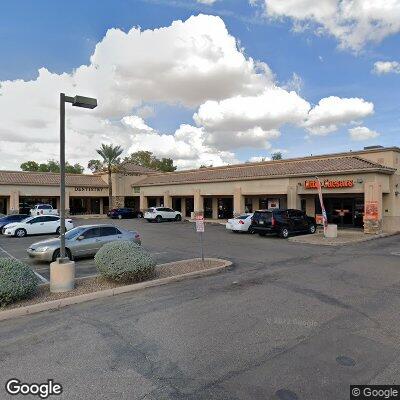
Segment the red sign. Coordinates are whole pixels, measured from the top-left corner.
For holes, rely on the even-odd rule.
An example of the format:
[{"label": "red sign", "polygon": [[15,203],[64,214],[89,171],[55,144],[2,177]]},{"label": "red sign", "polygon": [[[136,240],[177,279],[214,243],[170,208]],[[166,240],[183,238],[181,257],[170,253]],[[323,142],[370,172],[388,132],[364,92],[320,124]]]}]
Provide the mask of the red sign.
[{"label": "red sign", "polygon": [[[324,188],[328,189],[343,188],[352,188],[354,185],[354,181],[350,180],[325,180],[321,182],[321,187]],[[305,188],[308,189],[318,189],[318,181],[316,180],[306,180],[305,183]]]},{"label": "red sign", "polygon": [[368,220],[377,221],[379,218],[378,202],[376,201],[366,201],[365,205],[365,209],[364,220]]},{"label": "red sign", "polygon": [[196,215],[195,219],[196,223],[196,231],[202,233],[204,232],[204,219],[203,215]]}]

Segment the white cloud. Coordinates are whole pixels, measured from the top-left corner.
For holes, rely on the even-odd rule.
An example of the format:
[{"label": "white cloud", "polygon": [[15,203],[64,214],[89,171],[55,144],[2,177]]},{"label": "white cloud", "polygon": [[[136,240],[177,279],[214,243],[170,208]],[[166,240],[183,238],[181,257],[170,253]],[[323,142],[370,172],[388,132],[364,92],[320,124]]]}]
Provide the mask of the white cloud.
[{"label": "white cloud", "polygon": [[144,133],[142,132],[135,132],[135,126],[130,134],[132,144],[128,152],[134,152],[140,150],[151,151],[159,157],[172,157],[179,169],[186,168],[197,168],[203,165],[210,165],[219,166],[238,162],[233,153],[228,151],[220,151],[206,144],[206,135],[203,129],[189,125],[181,125],[177,131],[172,135],[160,134],[154,131]]},{"label": "white cloud", "polygon": [[247,161],[253,163],[257,162],[270,161],[271,159],[270,157],[260,156],[254,156],[252,157]]},{"label": "white cloud", "polygon": [[362,141],[372,139],[377,137],[381,134],[377,132],[366,127],[355,127],[349,129],[349,132],[351,140],[358,141]]},{"label": "white cloud", "polygon": [[[234,37],[229,34],[221,17],[200,15],[184,21],[174,21],[171,26],[145,31],[135,28],[126,33],[118,29],[110,29],[97,45],[88,65],[79,66],[73,73],[54,74],[44,68],[40,68],[37,79],[30,81],[17,80],[0,82],[0,116],[2,127],[0,142],[4,144],[7,140],[38,144],[34,159],[45,160],[50,156],[42,143],[58,141],[59,93],[64,92],[71,96],[77,93],[98,98],[99,107],[94,110],[67,108],[67,137],[79,132],[81,142],[85,143],[83,151],[69,153],[70,160],[83,162],[87,159],[96,156],[95,149],[101,141],[123,144],[127,143],[126,133],[120,121],[134,110],[137,117],[145,118],[152,114],[147,103],[157,102],[195,107],[210,99],[218,100],[239,94],[248,95],[259,93],[272,79],[272,74],[267,65],[245,57]],[[10,151],[2,154],[1,167],[16,168],[20,161]],[[25,151],[26,158],[33,158],[31,152]]]},{"label": "white cloud", "polygon": [[265,0],[265,13],[270,17],[277,18],[287,17],[293,20],[295,29],[304,26],[308,28],[308,23],[315,23],[317,27],[316,34],[328,33],[338,39],[341,47],[359,51],[367,42],[380,42],[386,37],[400,32],[400,0],[283,0]]},{"label": "white cloud", "polygon": [[202,4],[211,5],[215,3],[217,1],[215,0],[197,0],[197,2]]},{"label": "white cloud", "polygon": [[299,94],[300,94],[301,91],[304,85],[303,79],[298,74],[294,72],[292,75],[292,76],[283,86],[283,88],[289,91],[294,91]]},{"label": "white cloud", "polygon": [[393,73],[400,74],[400,63],[396,61],[378,61],[374,63],[374,65],[373,72],[378,75]]},{"label": "white cloud", "polygon": [[363,99],[359,98],[340,98],[335,96],[331,96],[320,100],[320,102],[313,108],[310,111],[304,125],[311,134],[318,135],[324,135],[336,131],[339,126],[355,121],[373,114],[374,110],[374,106],[373,103],[367,102]]},{"label": "white cloud", "polygon": [[[31,159],[45,161],[50,158],[58,158],[59,104],[59,93],[64,92],[70,95],[79,94],[98,98],[99,106],[93,110],[78,109],[67,105],[67,157],[70,162],[86,164],[88,160],[97,156],[95,150],[101,142],[117,144],[130,151],[142,149],[153,151],[157,156],[175,158],[180,168],[212,164],[219,165],[234,162],[236,158],[233,152],[239,148],[271,149],[271,142],[280,136],[280,127],[289,124],[305,127],[312,132],[335,129],[340,125],[373,113],[373,105],[361,99],[330,98],[321,100],[318,106],[311,110],[310,104],[297,93],[278,86],[268,65],[245,56],[234,37],[230,35],[222,19],[214,16],[199,15],[184,21],[176,21],[167,27],[145,31],[135,28],[126,33],[112,28],[97,45],[88,65],[80,66],[71,73],[55,74],[41,67],[37,79],[29,81],[17,80],[0,82],[0,127],[1,168],[17,168],[21,162]],[[172,134],[161,133],[151,127],[145,119],[155,113],[150,104],[165,103],[197,110],[193,117],[197,126],[183,125]]]}]

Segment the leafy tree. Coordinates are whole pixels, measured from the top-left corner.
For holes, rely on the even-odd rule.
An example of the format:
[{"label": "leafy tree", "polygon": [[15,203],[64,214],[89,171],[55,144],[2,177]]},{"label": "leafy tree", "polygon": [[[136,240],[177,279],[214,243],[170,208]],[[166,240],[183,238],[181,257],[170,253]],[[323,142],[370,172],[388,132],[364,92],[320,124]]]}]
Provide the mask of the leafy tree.
[{"label": "leafy tree", "polygon": [[84,167],[77,163],[73,165],[70,165],[67,161],[66,166],[66,171],[67,173],[82,174],[84,171]]},{"label": "leafy tree", "polygon": [[109,193],[109,207],[112,208],[112,185],[111,176],[113,168],[120,163],[120,156],[124,150],[119,146],[115,146],[111,145],[101,144],[101,148],[96,150],[97,152],[103,159],[104,164],[107,166],[108,175]]},{"label": "leafy tree", "polygon": [[28,161],[21,164],[20,167],[22,171],[38,171],[39,167],[39,165],[37,162],[33,161]]},{"label": "leafy tree", "polygon": [[100,160],[94,159],[93,159],[89,161],[87,167],[93,172],[100,172],[103,168],[103,164]]},{"label": "leafy tree", "polygon": [[[58,161],[50,160],[46,163],[38,163],[34,161],[29,161],[25,162],[20,165],[21,170],[25,171],[46,172],[52,172],[56,173],[60,172],[60,165]],[[82,174],[84,170],[84,167],[77,163],[72,165],[66,162],[66,172],[69,173]]]},{"label": "leafy tree", "polygon": [[124,158],[124,162],[131,162],[137,165],[154,169],[159,171],[166,172],[171,172],[175,171],[177,167],[173,165],[173,160],[169,158],[163,158],[159,159],[155,156],[154,156],[152,152],[148,151],[138,151]]},{"label": "leafy tree", "polygon": [[212,164],[208,165],[203,164],[198,168],[202,169],[206,168],[210,168],[214,166]]},{"label": "leafy tree", "polygon": [[282,160],[283,157],[281,152],[277,151],[279,152],[276,152],[272,153],[271,158],[273,160]]}]

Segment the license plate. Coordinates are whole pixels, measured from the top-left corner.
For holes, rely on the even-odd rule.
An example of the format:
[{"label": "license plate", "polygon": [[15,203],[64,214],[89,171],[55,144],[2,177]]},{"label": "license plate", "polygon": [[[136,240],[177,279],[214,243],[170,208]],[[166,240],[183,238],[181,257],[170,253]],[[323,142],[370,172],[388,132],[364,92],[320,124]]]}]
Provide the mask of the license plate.
[{"label": "license plate", "polygon": [[260,225],[263,225],[264,223],[264,221],[259,221]]}]

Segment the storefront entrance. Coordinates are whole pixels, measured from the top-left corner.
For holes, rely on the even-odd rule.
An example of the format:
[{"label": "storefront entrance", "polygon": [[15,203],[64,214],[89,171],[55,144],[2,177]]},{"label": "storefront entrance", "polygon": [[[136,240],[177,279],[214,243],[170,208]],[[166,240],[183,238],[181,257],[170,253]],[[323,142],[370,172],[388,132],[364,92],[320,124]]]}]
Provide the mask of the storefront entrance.
[{"label": "storefront entrance", "polygon": [[233,217],[233,198],[219,198],[218,201],[218,219],[228,219]]},{"label": "storefront entrance", "polygon": [[[97,197],[70,197],[70,201],[69,206],[71,215],[99,214],[101,213],[101,198]],[[107,212],[108,206],[108,198],[103,198],[103,213]]]},{"label": "storefront entrance", "polygon": [[139,210],[140,206],[140,201],[139,197],[130,197],[126,196],[124,200],[124,207],[129,208],[136,210]]},{"label": "storefront entrance", "polygon": [[[340,227],[350,227],[363,228],[364,203],[364,196],[352,198],[344,197],[324,197],[324,203],[327,215],[328,223],[336,224]],[[321,214],[321,209],[319,199],[316,197],[315,204],[316,214]]]},{"label": "storefront entrance", "polygon": [[0,197],[0,214],[2,214],[6,215],[7,213],[7,198],[5,197]]}]

